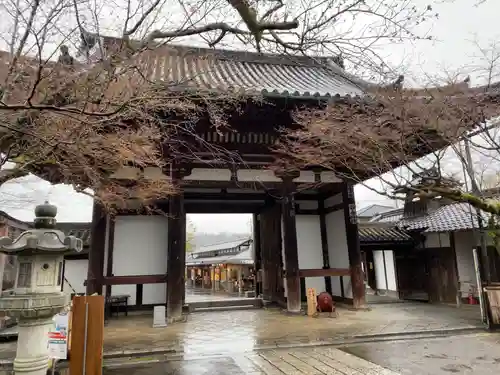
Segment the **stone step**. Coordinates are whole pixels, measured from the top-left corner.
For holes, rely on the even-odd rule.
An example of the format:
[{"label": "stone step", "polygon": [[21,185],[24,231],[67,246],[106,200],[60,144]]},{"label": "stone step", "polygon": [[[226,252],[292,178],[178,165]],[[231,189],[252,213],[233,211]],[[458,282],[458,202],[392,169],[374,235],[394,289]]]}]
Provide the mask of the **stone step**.
[{"label": "stone step", "polygon": [[258,298],[245,298],[243,299],[230,299],[222,300],[206,301],[192,302],[188,304],[190,312],[197,311],[201,309],[207,310],[208,309],[233,308],[237,307],[241,307],[262,308],[262,300]]}]

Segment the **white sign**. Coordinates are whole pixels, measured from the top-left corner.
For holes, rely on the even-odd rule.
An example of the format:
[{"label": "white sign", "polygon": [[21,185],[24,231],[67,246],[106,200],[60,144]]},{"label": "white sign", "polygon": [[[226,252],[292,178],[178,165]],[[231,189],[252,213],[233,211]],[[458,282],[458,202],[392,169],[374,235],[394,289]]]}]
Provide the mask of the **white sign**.
[{"label": "white sign", "polygon": [[48,352],[49,358],[56,359],[67,359],[67,336],[60,332],[49,332],[48,348]]},{"label": "white sign", "polygon": [[68,315],[66,312],[58,314],[53,318],[55,327],[53,331],[48,333],[48,346],[49,358],[56,359],[67,359],[67,352],[68,342],[67,338],[68,334],[68,324],[69,322]]},{"label": "white sign", "polygon": [[165,315],[166,317],[166,310],[165,306],[155,306],[153,312],[153,328],[166,327],[166,325],[167,327]]}]

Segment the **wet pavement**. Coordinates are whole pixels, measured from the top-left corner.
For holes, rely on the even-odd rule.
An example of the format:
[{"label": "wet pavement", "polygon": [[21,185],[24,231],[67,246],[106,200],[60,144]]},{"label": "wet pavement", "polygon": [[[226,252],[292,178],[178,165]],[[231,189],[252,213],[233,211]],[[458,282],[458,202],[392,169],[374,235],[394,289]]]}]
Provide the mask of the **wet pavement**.
[{"label": "wet pavement", "polygon": [[131,375],[148,375],[152,374],[163,375],[210,375],[214,374],[221,375],[321,375],[329,374],[334,375],[399,375],[395,372],[384,368],[380,366],[334,348],[305,348],[289,350],[268,350],[244,354],[178,361],[171,361],[125,368],[121,367],[113,369],[105,369],[102,375],[120,375],[125,372]]},{"label": "wet pavement", "polygon": [[379,365],[390,369],[403,375],[435,375],[468,374],[487,375],[500,373],[500,334],[488,333],[464,335],[455,337],[420,340],[412,340],[393,342],[383,342],[349,346],[342,349],[347,352]]},{"label": "wet pavement", "polygon": [[[372,311],[354,311],[339,307],[337,318],[330,318],[328,314],[315,318],[304,316],[292,316],[285,314],[279,309],[262,309],[227,311],[194,312],[186,317],[186,322],[173,324],[163,328],[152,328],[153,314],[131,314],[127,317],[121,315],[112,319],[105,328],[104,339],[104,352],[107,357],[121,355],[134,355],[155,352],[172,352],[181,353],[186,357],[204,355],[216,355],[247,352],[258,349],[271,349],[348,343],[352,339],[367,339],[401,334],[405,335],[413,333],[453,332],[481,328],[478,306],[464,306],[460,308],[413,303],[406,304],[383,304],[373,306]],[[11,360],[15,354],[16,342],[0,343],[0,360]]]},{"label": "wet pavement", "polygon": [[371,311],[354,311],[340,308],[338,318],[330,318],[326,315],[316,318],[286,315],[279,309],[268,309],[202,312],[190,314],[185,323],[177,323],[164,328],[152,328],[152,315],[138,315],[113,319],[105,329],[105,351],[110,352],[151,350],[151,348],[170,350],[189,355],[222,354],[249,351],[261,348],[273,348],[336,343],[352,338],[366,337],[417,332],[453,331],[482,327],[479,321],[479,310],[477,306],[458,308],[423,304],[391,304],[374,306]]}]

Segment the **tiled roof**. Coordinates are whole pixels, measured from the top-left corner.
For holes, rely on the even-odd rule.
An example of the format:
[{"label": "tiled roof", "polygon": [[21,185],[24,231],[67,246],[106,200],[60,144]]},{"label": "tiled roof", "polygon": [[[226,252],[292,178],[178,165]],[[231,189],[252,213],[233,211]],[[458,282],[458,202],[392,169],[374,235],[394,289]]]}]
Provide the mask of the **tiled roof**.
[{"label": "tiled roof", "polygon": [[82,240],[84,247],[89,247],[90,243],[91,235],[90,236],[91,231],[90,229],[91,223],[58,223],[57,228],[62,231],[67,235],[71,235],[76,237]]},{"label": "tiled roof", "polygon": [[360,244],[387,243],[406,243],[410,244],[413,243],[413,239],[405,230],[398,228],[394,226],[385,225],[381,225],[373,223],[360,223],[358,231],[359,231]]},{"label": "tiled roof", "polygon": [[252,247],[236,254],[229,255],[225,255],[214,257],[198,258],[194,258],[191,256],[186,256],[186,265],[193,265],[216,264],[253,264],[254,262],[252,251]]},{"label": "tiled roof", "polygon": [[220,243],[204,246],[195,249],[192,253],[196,254],[201,253],[219,250],[233,249],[241,245],[250,240],[249,238],[244,238],[238,240]]},{"label": "tiled roof", "polygon": [[[408,230],[423,230],[426,232],[443,232],[465,230],[478,228],[478,222],[475,209],[467,203],[454,203],[442,206],[424,216],[413,219],[403,219],[397,225]],[[487,216],[483,212],[484,220],[487,220]]]},{"label": "tiled roof", "polygon": [[384,212],[374,217],[370,220],[370,222],[391,223],[396,223],[400,221],[403,217],[403,208],[398,208],[390,211]]},{"label": "tiled roof", "polygon": [[[314,98],[326,98],[338,96],[359,96],[364,94],[361,81],[345,72],[329,58],[312,58],[305,56],[297,56],[266,54],[243,51],[235,51],[171,45],[170,44],[148,50],[140,55],[139,63],[143,68],[143,74],[152,81],[161,82],[183,89],[207,90],[221,92],[233,91],[270,96]],[[102,42],[105,49],[119,48],[122,40],[104,37]],[[93,54],[93,58],[100,58],[97,48]]]},{"label": "tiled roof", "polygon": [[382,213],[385,212],[394,210],[394,206],[390,206],[375,204],[373,204],[366,207],[362,208],[357,211],[357,216],[360,217],[371,217]]}]

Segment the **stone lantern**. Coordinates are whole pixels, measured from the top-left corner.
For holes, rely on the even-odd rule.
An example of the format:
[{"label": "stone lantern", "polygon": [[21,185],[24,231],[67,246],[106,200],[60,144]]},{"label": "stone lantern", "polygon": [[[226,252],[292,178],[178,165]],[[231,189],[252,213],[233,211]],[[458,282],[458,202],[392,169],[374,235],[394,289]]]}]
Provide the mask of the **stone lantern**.
[{"label": "stone lantern", "polygon": [[14,374],[45,375],[48,367],[48,333],[52,327],[54,316],[65,309],[69,304],[69,296],[61,291],[64,253],[70,250],[81,251],[82,247],[82,241],[73,236],[66,236],[62,231],[55,229],[57,208],[47,202],[35,208],[34,228],[23,232],[16,240],[6,237],[0,238],[0,252],[17,256],[17,269],[15,285],[12,290],[2,292],[0,299],[0,312],[4,312],[8,316],[18,319],[18,337],[16,357],[14,361]]}]

